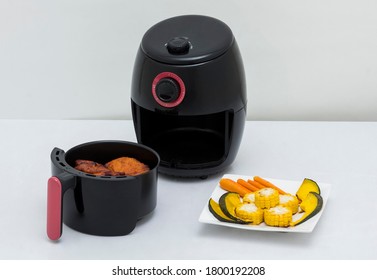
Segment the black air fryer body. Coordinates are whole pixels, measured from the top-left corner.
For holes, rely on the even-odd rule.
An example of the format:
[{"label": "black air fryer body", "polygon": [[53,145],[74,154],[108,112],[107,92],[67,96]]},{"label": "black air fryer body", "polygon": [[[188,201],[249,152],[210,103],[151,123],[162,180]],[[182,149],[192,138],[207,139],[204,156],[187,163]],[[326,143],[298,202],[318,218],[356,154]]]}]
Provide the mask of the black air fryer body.
[{"label": "black air fryer body", "polygon": [[132,84],[131,100],[134,124],[138,142],[153,148],[159,153],[161,160],[159,171],[166,174],[184,177],[204,177],[222,170],[233,162],[236,156],[243,133],[246,114],[246,90],[244,72],[241,56],[237,44],[229,27],[219,20],[204,16],[189,15],[170,18],[151,27],[143,37],[135,62]]}]

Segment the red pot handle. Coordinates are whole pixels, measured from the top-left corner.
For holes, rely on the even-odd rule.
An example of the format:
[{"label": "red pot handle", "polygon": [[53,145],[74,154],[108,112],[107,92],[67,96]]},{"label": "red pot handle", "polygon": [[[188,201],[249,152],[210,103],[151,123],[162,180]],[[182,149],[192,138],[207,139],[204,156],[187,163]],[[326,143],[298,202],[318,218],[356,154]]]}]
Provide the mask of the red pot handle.
[{"label": "red pot handle", "polygon": [[67,173],[62,173],[57,176],[53,176],[48,180],[47,189],[47,236],[52,240],[57,240],[61,237],[62,233],[63,209],[63,196],[66,190],[75,187],[75,177]]},{"label": "red pot handle", "polygon": [[53,176],[54,177],[49,178],[48,182],[47,195],[47,233],[48,237],[52,240],[58,240],[62,233],[62,205],[63,189],[62,185],[60,181],[57,177]]}]

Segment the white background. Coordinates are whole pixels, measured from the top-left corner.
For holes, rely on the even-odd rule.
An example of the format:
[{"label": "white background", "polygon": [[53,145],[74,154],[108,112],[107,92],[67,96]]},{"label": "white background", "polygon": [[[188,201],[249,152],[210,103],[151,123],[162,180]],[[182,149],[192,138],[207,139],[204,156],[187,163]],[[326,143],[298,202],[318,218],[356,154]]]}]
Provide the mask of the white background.
[{"label": "white background", "polygon": [[342,120],[377,121],[377,2],[373,0],[318,0],[314,1],[292,0],[232,0],[201,0],[179,1],[170,0],[150,1],[102,0],[0,0],[0,118],[33,119],[130,119],[130,84],[135,56],[142,37],[147,29],[163,19],[184,14],[203,14],[218,18],[230,26],[240,47],[245,66],[248,90],[248,120]]}]

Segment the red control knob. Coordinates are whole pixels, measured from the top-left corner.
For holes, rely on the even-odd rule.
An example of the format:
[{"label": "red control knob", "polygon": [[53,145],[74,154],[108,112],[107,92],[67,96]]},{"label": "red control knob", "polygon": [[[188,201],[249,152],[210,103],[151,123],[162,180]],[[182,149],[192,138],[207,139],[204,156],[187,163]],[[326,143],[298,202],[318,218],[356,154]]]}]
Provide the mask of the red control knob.
[{"label": "red control knob", "polygon": [[163,72],[158,74],[153,81],[152,86],[152,93],[155,100],[158,104],[164,107],[169,108],[175,107],[179,105],[183,101],[185,94],[185,86],[183,80],[177,75],[171,72]]},{"label": "red control knob", "polygon": [[174,79],[170,78],[162,78],[156,85],[156,89],[155,87],[157,97],[163,102],[170,103],[175,101],[179,97],[180,91],[180,87],[179,85]]}]

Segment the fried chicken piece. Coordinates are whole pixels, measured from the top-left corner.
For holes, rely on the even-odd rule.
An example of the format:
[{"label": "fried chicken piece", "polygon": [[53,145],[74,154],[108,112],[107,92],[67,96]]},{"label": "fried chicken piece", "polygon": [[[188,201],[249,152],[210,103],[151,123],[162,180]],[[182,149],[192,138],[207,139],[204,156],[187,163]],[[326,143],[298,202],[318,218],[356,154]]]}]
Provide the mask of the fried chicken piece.
[{"label": "fried chicken piece", "polygon": [[103,165],[93,161],[87,160],[76,160],[75,163],[76,164],[75,169],[79,170],[80,171],[98,176],[116,176],[125,175],[124,173],[111,171],[111,170]]},{"label": "fried chicken piece", "polygon": [[109,168],[111,171],[116,172],[123,172],[125,175],[134,176],[145,173],[149,171],[149,167],[143,163],[134,158],[128,157],[121,157],[116,159],[115,159],[107,163],[106,163],[105,167]]}]

